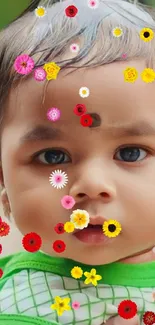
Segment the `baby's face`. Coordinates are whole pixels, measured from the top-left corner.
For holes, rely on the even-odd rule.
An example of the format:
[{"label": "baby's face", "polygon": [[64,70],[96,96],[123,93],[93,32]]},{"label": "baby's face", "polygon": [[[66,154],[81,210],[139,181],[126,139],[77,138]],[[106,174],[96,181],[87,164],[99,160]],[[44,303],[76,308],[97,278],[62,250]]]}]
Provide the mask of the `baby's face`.
[{"label": "baby's face", "polygon": [[[5,185],[8,193],[12,212],[17,226],[23,235],[32,232],[38,233],[42,238],[42,250],[49,254],[73,259],[77,261],[92,265],[105,264],[130,256],[154,246],[155,242],[155,107],[154,103],[155,85],[145,83],[140,79],[140,74],[146,66],[143,61],[115,63],[93,69],[79,70],[67,76],[64,71],[60,72],[57,78],[49,83],[46,93],[44,107],[41,107],[43,88],[43,83],[38,82],[33,79],[22,83],[18,89],[12,91],[9,99],[7,116],[2,134],[2,165]],[[81,242],[71,233],[57,234],[54,229],[57,223],[64,223],[70,220],[71,210],[85,209],[92,216],[103,216],[107,219],[114,219],[120,222],[122,226],[122,232],[115,240],[104,244],[90,244]],[[87,112],[99,114],[102,120],[101,126],[96,128],[83,127],[80,123],[80,118],[73,113],[75,104],[86,104]],[[23,135],[39,125],[47,129],[54,127],[60,131],[59,136],[46,139],[46,132],[42,132],[42,139],[31,139],[31,141],[22,141]],[[50,174],[57,169],[67,173],[69,181],[65,187],[61,189],[54,188],[49,181]],[[124,82],[123,71],[127,66],[136,68],[139,72],[139,78],[134,84]],[[58,107],[61,112],[61,118],[56,122],[52,122],[47,119],[47,110],[52,107]],[[61,204],[61,198],[66,195],[73,196],[77,204],[70,210],[66,210]],[[52,247],[53,242],[58,239],[64,240],[67,249],[61,254],[57,254]],[[90,91],[89,97],[83,99],[79,95],[80,87],[88,87]],[[58,150],[55,154],[58,163],[54,165],[50,155],[51,150]],[[141,129],[135,134],[135,125],[141,125]],[[133,131],[124,133],[127,127],[133,127]],[[38,158],[32,158],[38,151],[42,151]],[[129,156],[127,147],[134,147]],[[42,153],[48,150],[50,151],[48,155]],[[144,124],[150,125],[148,129]],[[118,128],[124,128],[123,132]]]}]

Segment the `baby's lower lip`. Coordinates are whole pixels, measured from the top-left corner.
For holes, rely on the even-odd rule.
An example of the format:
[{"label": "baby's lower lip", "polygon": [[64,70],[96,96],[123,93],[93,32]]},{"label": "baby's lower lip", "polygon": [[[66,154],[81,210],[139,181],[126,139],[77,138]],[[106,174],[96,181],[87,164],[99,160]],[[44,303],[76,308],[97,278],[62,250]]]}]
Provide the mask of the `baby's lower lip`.
[{"label": "baby's lower lip", "polygon": [[90,244],[98,244],[106,242],[109,240],[112,240],[106,236],[105,236],[101,228],[85,228],[75,233],[74,234],[75,237],[82,242]]}]

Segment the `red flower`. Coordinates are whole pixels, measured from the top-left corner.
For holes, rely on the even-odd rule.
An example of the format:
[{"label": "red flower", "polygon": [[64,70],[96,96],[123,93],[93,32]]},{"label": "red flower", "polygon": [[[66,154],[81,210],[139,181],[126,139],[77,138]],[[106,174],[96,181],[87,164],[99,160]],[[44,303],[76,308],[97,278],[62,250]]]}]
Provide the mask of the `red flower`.
[{"label": "red flower", "polygon": [[74,109],[75,110],[73,110],[76,115],[80,116],[86,113],[86,106],[83,104],[77,104]]},{"label": "red flower", "polygon": [[2,218],[0,216],[0,225],[2,222]]},{"label": "red flower", "polygon": [[2,252],[2,245],[0,243],[0,255]]},{"label": "red flower", "polygon": [[27,234],[23,237],[22,242],[24,249],[30,252],[35,252],[39,250],[42,244],[42,240],[40,236],[37,234],[33,232]]},{"label": "red flower", "polygon": [[130,319],[134,317],[137,313],[137,307],[136,303],[130,300],[125,300],[121,302],[118,307],[118,313],[120,316],[121,317],[125,319]]},{"label": "red flower", "polygon": [[149,325],[153,325],[155,322],[155,313],[153,312],[147,311],[149,312],[145,312],[145,314],[143,316],[143,320],[144,324]]},{"label": "red flower", "polygon": [[75,17],[78,12],[78,10],[76,6],[72,5],[68,6],[65,10],[66,16],[71,17]]},{"label": "red flower", "polygon": [[81,116],[80,122],[82,126],[87,127],[91,126],[93,122],[93,121],[92,117],[88,114],[85,114]]},{"label": "red flower", "polygon": [[3,275],[3,271],[4,270],[0,269],[0,279]]},{"label": "red flower", "polygon": [[59,240],[56,240],[53,244],[53,248],[57,253],[61,253],[65,250],[66,246],[66,245],[63,241]]},{"label": "red flower", "polygon": [[7,236],[8,235],[10,231],[10,227],[7,223],[3,222],[1,222],[0,225],[0,236],[2,237],[3,236]]},{"label": "red flower", "polygon": [[64,224],[62,223],[58,223],[54,228],[55,231],[59,234],[63,234],[65,232],[64,229]]}]

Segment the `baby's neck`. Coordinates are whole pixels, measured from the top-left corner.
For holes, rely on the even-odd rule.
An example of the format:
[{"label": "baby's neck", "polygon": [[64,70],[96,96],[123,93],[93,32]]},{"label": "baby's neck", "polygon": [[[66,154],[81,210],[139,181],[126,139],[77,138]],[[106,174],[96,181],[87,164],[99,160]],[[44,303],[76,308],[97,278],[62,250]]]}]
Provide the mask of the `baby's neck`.
[{"label": "baby's neck", "polygon": [[146,251],[142,253],[136,254],[133,256],[119,260],[119,262],[123,263],[134,264],[141,263],[150,262],[155,260],[155,246],[154,248],[146,250]]}]

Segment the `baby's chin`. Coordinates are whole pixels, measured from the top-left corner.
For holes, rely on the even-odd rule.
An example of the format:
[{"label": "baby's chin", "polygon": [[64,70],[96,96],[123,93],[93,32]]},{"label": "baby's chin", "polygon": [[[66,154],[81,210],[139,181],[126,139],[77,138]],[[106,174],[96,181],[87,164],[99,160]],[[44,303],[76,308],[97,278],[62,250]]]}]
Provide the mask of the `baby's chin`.
[{"label": "baby's chin", "polygon": [[155,246],[154,249],[152,249],[146,250],[141,253],[135,254],[133,256],[122,258],[124,259],[116,259],[116,253],[115,256],[110,255],[110,254],[103,259],[103,255],[102,257],[89,255],[87,256],[82,256],[82,254],[79,256],[75,258],[75,255],[74,257],[70,257],[70,259],[75,260],[73,261],[78,262],[84,264],[93,266],[109,264],[111,263],[118,262],[122,263],[131,264],[145,263],[153,261],[155,261]]},{"label": "baby's chin", "polygon": [[155,247],[152,249],[147,250],[144,252],[136,254],[133,256],[121,259],[121,260],[118,261],[122,263],[132,264],[145,263],[153,261],[155,261]]}]

